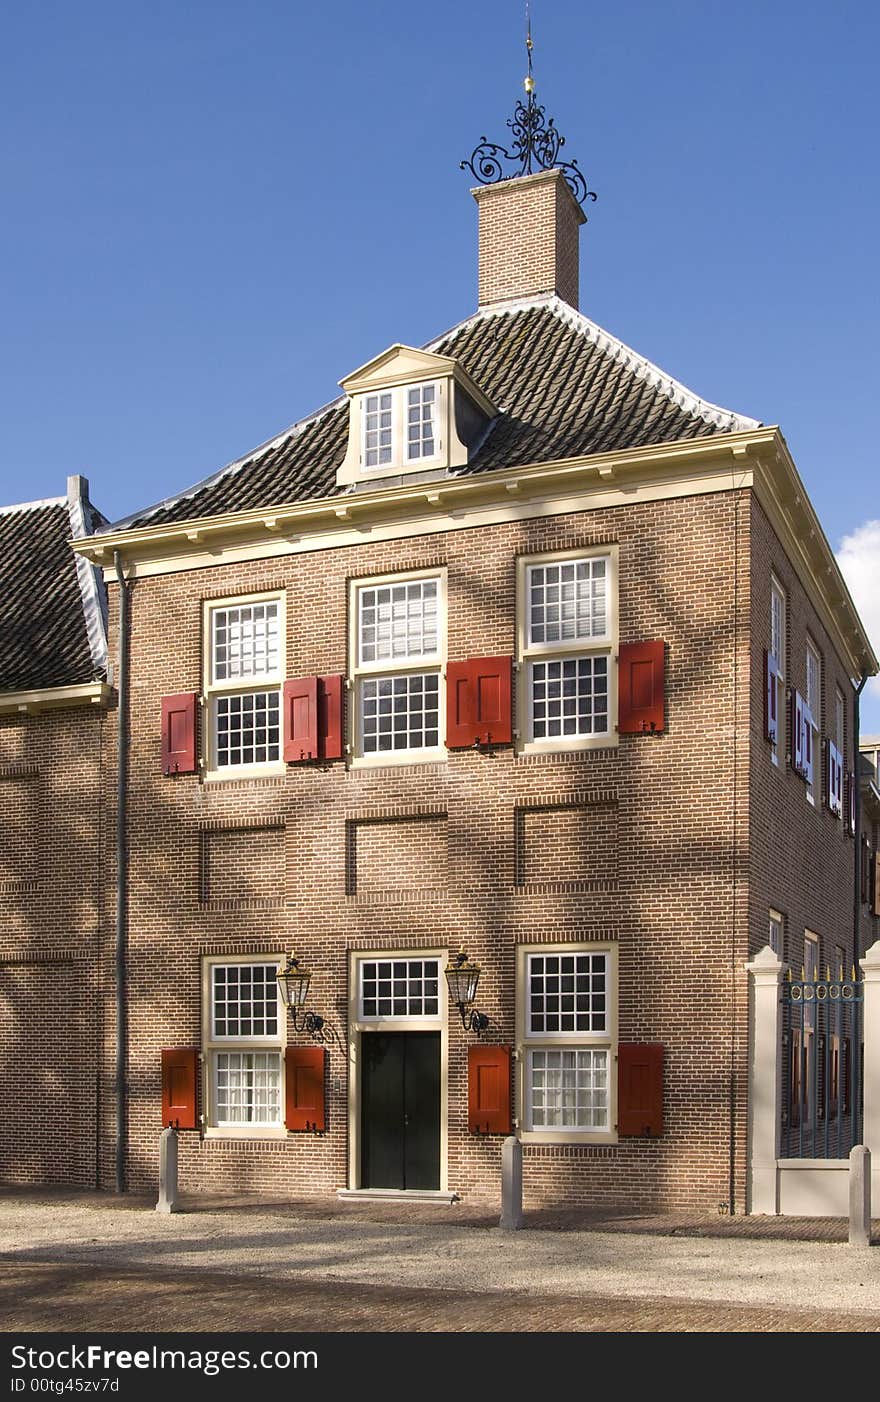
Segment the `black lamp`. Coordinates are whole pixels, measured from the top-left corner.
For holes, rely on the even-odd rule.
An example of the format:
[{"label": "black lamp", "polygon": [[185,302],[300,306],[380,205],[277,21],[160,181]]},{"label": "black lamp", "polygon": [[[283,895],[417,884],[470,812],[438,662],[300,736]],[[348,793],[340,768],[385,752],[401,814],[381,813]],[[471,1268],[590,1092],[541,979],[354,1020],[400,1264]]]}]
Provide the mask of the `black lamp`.
[{"label": "black lamp", "polygon": [[289,1011],[296,1031],[305,1033],[322,1043],[332,1039],[343,1053],[342,1044],[336,1029],[320,1015],[305,1008],[312,976],[311,972],[302,967],[292,951],[286,965],[279,968],[277,977],[283,1003]]},{"label": "black lamp", "polygon": [[473,1008],[481,972],[481,965],[470,960],[462,945],[459,952],[445,969],[450,999],[458,1008],[464,1029],[473,1032],[479,1037],[489,1024],[489,1017]]}]

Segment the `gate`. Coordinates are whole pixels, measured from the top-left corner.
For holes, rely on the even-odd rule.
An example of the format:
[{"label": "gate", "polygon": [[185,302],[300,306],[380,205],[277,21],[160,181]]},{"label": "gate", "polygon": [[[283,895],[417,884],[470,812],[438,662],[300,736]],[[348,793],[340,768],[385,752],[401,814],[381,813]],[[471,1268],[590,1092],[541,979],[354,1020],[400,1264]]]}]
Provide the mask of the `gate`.
[{"label": "gate", "polygon": [[793,978],[790,970],[782,985],[782,1075],[780,1157],[790,1159],[846,1159],[852,1147],[862,1141],[863,1033],[863,986],[853,970],[851,979],[845,981],[842,968],[836,981],[826,969],[826,979]]}]

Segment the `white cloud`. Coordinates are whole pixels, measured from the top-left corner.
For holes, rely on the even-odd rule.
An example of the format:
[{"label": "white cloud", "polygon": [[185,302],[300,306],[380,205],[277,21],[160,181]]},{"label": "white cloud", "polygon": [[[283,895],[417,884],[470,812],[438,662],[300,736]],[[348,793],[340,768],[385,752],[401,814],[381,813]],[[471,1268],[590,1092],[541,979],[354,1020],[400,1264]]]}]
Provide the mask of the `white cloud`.
[{"label": "white cloud", "polygon": [[[862,621],[871,640],[875,653],[880,654],[880,520],[868,520],[843,539],[836,557]],[[868,724],[862,729],[877,729],[868,718],[880,705],[880,676],[870,679],[863,694],[863,705],[867,713],[864,718]]]}]

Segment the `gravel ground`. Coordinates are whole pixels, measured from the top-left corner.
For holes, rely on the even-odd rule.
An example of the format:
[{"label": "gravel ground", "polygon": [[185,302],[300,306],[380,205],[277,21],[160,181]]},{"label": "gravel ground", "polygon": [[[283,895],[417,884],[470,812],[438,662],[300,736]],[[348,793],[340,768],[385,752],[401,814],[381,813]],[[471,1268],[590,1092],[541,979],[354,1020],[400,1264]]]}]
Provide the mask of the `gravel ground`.
[{"label": "gravel ground", "polygon": [[120,1269],[138,1268],[166,1273],[223,1273],[302,1284],[328,1282],[417,1289],[536,1292],[551,1295],[601,1295],[622,1298],[661,1296],[669,1299],[880,1313],[880,1251],[853,1248],[844,1242],[703,1235],[692,1218],[686,1235],[652,1231],[531,1228],[506,1234],[471,1209],[467,1217],[419,1218],[417,1208],[396,1209],[395,1220],[382,1220],[381,1209],[371,1219],[364,1203],[351,1215],[344,1206],[328,1206],[320,1216],[288,1204],[234,1205],[162,1217],[146,1200],[103,1200],[97,1195],[13,1194],[0,1198],[0,1252],[20,1265],[56,1262]]}]

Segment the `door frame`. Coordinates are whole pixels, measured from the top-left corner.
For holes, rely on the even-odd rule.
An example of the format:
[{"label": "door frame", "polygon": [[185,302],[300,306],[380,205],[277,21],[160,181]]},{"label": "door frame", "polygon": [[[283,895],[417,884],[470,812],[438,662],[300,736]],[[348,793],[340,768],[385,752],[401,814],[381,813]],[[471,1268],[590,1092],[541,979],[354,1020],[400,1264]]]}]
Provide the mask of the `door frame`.
[{"label": "door frame", "polygon": [[[349,1132],[348,1185],[350,1189],[361,1189],[361,1132],[360,1117],[361,1033],[373,1031],[392,1032],[440,1032],[440,1140],[439,1191],[448,1192],[448,1004],[445,971],[448,961],[448,950],[443,947],[433,946],[428,948],[366,949],[349,950],[349,1006],[348,1029],[349,1085]],[[360,962],[377,959],[436,959],[438,963],[438,1013],[436,1017],[406,1018],[378,1018],[367,1021],[359,1019]]]}]

